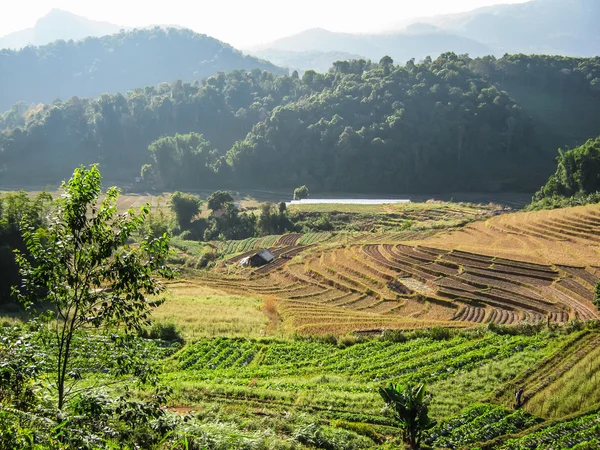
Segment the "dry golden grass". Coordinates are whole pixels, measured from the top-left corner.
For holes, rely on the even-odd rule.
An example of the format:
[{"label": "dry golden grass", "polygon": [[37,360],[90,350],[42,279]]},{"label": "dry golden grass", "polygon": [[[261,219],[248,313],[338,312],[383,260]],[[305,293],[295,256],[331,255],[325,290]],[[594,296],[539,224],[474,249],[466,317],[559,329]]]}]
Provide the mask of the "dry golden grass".
[{"label": "dry golden grass", "polygon": [[[586,206],[546,211],[512,213],[495,217],[483,222],[473,223],[461,229],[439,234],[433,237],[414,243],[447,250],[458,250],[481,254],[544,264],[557,264],[581,266],[600,266],[600,235],[595,227],[580,220],[600,214],[600,205],[590,205]],[[564,220],[582,223],[582,236],[564,235],[564,240],[560,240],[560,233],[558,229],[562,227],[557,220]],[[555,234],[543,227],[557,227]]]},{"label": "dry golden grass", "polygon": [[272,332],[276,330],[279,324],[279,315],[277,309],[277,304],[275,298],[271,296],[265,298],[263,304],[262,308],[262,312],[266,315],[269,321],[267,328],[267,332]]},{"label": "dry golden grass", "polygon": [[186,339],[191,340],[208,336],[239,336],[254,337],[263,335],[273,329],[267,330],[269,319],[262,310],[263,306],[262,300],[251,297],[233,295],[183,280],[169,284],[169,293],[165,302],[153,311],[152,319],[157,322],[171,322],[176,324],[181,330]]}]

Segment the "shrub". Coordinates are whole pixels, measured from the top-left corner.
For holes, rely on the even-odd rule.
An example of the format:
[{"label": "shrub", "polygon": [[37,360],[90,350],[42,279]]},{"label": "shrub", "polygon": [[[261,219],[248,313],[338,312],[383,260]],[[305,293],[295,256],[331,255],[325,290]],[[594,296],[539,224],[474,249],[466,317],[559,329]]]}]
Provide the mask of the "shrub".
[{"label": "shrub", "polygon": [[366,341],[366,338],[362,336],[354,334],[346,334],[348,335],[341,336],[337,339],[337,343],[338,347],[343,348],[351,347],[352,346],[356,344],[362,343]]},{"label": "shrub", "polygon": [[389,329],[391,330],[384,330],[380,338],[381,340],[386,341],[400,343],[407,342],[408,338],[405,333],[401,330],[395,330]]},{"label": "shrub", "polygon": [[176,342],[183,343],[184,339],[174,323],[161,323],[159,322],[152,325],[149,330],[144,330],[142,333],[142,337],[150,339],[167,341],[168,342]]}]

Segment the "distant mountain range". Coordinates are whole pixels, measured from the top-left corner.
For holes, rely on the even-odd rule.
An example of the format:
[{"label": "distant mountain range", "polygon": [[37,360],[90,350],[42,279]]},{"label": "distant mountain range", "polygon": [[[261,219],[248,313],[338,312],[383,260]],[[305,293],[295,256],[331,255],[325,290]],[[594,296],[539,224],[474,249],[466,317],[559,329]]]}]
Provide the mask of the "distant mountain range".
[{"label": "distant mountain range", "polygon": [[414,23],[436,27],[440,30],[480,42],[493,48],[495,54],[517,53],[558,54],[572,56],[594,56],[600,54],[600,0],[534,0],[529,2],[517,4],[502,4],[473,10],[469,12],[418,19]]},{"label": "distant mountain range", "polygon": [[271,62],[281,67],[287,68],[291,71],[296,70],[303,72],[310,69],[323,73],[327,72],[335,61],[344,61],[365,58],[363,55],[353,53],[338,51],[329,51],[325,52],[315,51],[302,51],[298,52],[273,49],[251,51],[252,55]]},{"label": "distant mountain range", "polygon": [[28,45],[41,46],[60,39],[67,40],[79,40],[89,37],[97,37],[117,33],[122,29],[127,29],[125,27],[110,23],[91,20],[59,9],[53,9],[49,13],[38,20],[34,27],[19,31],[0,37],[0,49],[19,49]]},{"label": "distant mountain range", "polygon": [[333,32],[322,29],[312,29],[265,44],[257,48],[248,49],[249,53],[265,57],[276,64],[296,68],[307,68],[317,60],[320,70],[334,61],[332,52],[347,52],[377,61],[385,55],[389,55],[397,62],[404,62],[411,58],[422,59],[427,56],[436,57],[442,52],[468,53],[473,57],[489,54],[500,56],[506,53],[555,54],[569,56],[594,56],[600,54],[600,0],[534,0],[523,4],[503,4],[477,9],[464,13],[422,18],[409,22],[399,22],[381,34],[354,34]]},{"label": "distant mountain range", "polygon": [[8,110],[15,102],[36,103],[50,103],[58,99],[65,101],[74,96],[83,97],[96,97],[104,93],[124,93],[133,89],[165,82],[202,80],[222,72],[257,69],[278,74],[288,74],[287,70],[251,56],[246,56],[234,48],[216,39],[186,29],[156,28],[123,32],[102,37],[91,37],[78,41],[58,41],[39,47],[26,47],[18,51],[10,50],[0,50],[0,111]]},{"label": "distant mountain range", "polygon": [[[569,56],[593,56],[600,53],[600,0],[533,0],[522,4],[502,4],[462,13],[421,18],[408,22],[398,22],[380,34],[358,34],[334,32],[319,28],[306,30],[297,34],[279,39],[259,47],[244,49],[250,54],[269,61],[278,66],[301,71],[312,69],[322,72],[327,71],[334,61],[362,58],[378,61],[385,55],[391,56],[398,64],[414,58],[420,60],[427,56],[436,57],[443,52],[467,53],[473,57],[489,54],[500,56],[506,53],[520,53],[557,54]],[[68,40],[79,40],[89,36],[100,36],[117,33],[125,27],[105,22],[98,22],[60,10],[55,9],[39,20],[33,28],[17,32],[0,38],[0,48],[20,48],[29,44],[42,45],[61,39]]]},{"label": "distant mountain range", "polygon": [[354,58],[359,57],[378,61],[384,56],[390,56],[397,62],[403,63],[413,58],[421,59],[428,55],[435,56],[450,50],[460,53],[468,53],[472,56],[482,56],[493,52],[491,48],[474,40],[448,33],[442,30],[419,26],[410,28],[400,33],[374,34],[356,34],[333,32],[319,28],[307,30],[298,34],[280,39],[247,52],[265,58],[276,64],[284,66],[303,69],[316,67],[310,61],[319,61],[320,68],[331,67],[332,62],[340,59],[338,53],[343,57],[349,55]]}]

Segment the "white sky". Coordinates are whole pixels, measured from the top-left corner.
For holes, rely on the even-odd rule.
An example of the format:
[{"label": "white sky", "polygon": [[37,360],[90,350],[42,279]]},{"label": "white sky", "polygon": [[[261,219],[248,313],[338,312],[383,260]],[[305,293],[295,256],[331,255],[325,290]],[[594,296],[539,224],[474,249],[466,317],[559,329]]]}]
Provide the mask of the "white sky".
[{"label": "white sky", "polygon": [[176,24],[210,35],[240,48],[251,46],[296,33],[308,28],[321,27],[334,31],[361,32],[382,31],[390,25],[410,18],[465,11],[479,7],[502,3],[522,3],[527,0],[360,0],[239,0],[21,0],[0,0],[0,36],[33,26],[37,19],[48,13],[53,8],[60,8],[91,19],[111,22],[123,26],[145,26],[153,24]]}]

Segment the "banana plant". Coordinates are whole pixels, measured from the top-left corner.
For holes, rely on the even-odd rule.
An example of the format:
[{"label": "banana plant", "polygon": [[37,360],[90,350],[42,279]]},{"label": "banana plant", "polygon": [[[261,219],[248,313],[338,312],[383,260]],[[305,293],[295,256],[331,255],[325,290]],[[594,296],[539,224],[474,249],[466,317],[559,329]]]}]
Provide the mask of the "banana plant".
[{"label": "banana plant", "polygon": [[435,425],[435,421],[428,417],[428,406],[431,400],[431,395],[426,393],[425,384],[415,385],[406,385],[406,386],[390,384],[388,387],[379,388],[379,393],[386,404],[386,407],[392,412],[402,431],[402,441],[408,445],[410,449],[415,450],[420,448],[420,443],[423,432]]}]

